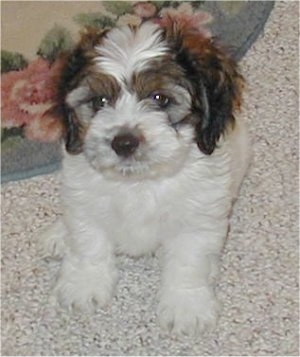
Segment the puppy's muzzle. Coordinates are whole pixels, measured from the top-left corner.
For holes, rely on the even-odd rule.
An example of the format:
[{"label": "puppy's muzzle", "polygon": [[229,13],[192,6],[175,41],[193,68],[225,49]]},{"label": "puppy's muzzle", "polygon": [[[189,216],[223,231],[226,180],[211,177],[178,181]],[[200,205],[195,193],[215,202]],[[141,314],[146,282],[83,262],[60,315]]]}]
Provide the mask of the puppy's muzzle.
[{"label": "puppy's muzzle", "polygon": [[125,158],[129,157],[136,151],[140,144],[140,141],[139,137],[131,133],[122,133],[124,134],[119,134],[115,136],[111,143],[111,146],[118,156],[125,157]]}]

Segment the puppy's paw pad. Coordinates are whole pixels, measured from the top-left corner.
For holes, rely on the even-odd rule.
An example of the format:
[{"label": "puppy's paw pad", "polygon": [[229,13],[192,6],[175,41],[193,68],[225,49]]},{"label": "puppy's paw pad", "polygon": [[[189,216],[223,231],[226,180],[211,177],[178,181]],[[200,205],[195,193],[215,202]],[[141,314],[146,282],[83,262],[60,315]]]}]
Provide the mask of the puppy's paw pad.
[{"label": "puppy's paw pad", "polygon": [[206,287],[195,289],[168,289],[162,293],[161,299],[158,310],[158,316],[161,327],[176,335],[183,335],[196,336],[200,335],[205,331],[213,329],[216,325],[219,307],[212,291]]}]

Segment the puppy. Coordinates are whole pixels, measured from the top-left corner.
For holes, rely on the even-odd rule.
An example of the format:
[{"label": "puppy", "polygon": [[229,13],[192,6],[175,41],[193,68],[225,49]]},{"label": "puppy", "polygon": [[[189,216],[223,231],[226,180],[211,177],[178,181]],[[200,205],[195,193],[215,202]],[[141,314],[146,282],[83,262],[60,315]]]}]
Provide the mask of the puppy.
[{"label": "puppy", "polygon": [[233,115],[240,110],[243,81],[235,63],[210,39],[205,38],[187,23],[179,23],[170,18],[160,24],[149,21],[135,27],[128,26],[102,31],[89,30],[83,36],[77,47],[67,59],[61,82],[60,110],[66,130],[65,135],[66,149],[64,155],[62,174],[62,194],[63,216],[43,237],[45,253],[63,257],[60,273],[55,290],[60,303],[67,308],[92,309],[94,305],[103,306],[111,300],[118,275],[114,259],[115,252],[137,257],[161,249],[162,275],[159,295],[158,316],[161,326],[179,334],[197,334],[215,323],[218,307],[214,292],[214,283],[218,268],[219,256],[228,231],[229,215],[248,165],[249,143],[244,124]]}]

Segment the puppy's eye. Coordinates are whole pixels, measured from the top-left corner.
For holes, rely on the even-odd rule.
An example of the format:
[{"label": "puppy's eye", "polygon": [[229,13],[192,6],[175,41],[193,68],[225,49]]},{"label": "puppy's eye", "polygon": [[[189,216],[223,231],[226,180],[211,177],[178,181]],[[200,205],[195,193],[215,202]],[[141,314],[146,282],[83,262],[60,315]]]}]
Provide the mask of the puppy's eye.
[{"label": "puppy's eye", "polygon": [[160,108],[164,109],[168,107],[171,102],[171,99],[165,95],[161,93],[157,92],[153,93],[152,93],[150,97],[154,103],[155,102]]},{"label": "puppy's eye", "polygon": [[92,98],[90,102],[91,102],[92,107],[94,111],[98,111],[99,110],[108,104],[109,104],[109,99],[107,97],[103,96],[98,96],[93,98]]}]

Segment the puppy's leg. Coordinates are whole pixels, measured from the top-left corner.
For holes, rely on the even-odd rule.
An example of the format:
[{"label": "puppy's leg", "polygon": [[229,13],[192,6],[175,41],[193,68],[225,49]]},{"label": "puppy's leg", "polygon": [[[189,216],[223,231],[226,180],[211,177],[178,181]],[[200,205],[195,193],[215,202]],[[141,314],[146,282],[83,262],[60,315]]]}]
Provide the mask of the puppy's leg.
[{"label": "puppy's leg", "polygon": [[43,258],[50,257],[56,259],[60,259],[64,256],[66,248],[65,247],[65,238],[67,234],[66,228],[61,218],[60,217],[57,221],[48,227],[43,231],[39,233],[37,244],[38,255]]},{"label": "puppy's leg", "polygon": [[165,243],[164,250],[162,283],[158,313],[160,322],[163,328],[170,330],[176,334],[181,334],[196,335],[215,325],[219,308],[214,292],[214,280],[218,271],[218,258],[222,245],[222,241],[226,234],[226,229],[223,235],[219,236],[219,232],[199,232],[199,235],[194,234],[183,234]]},{"label": "puppy's leg", "polygon": [[91,221],[73,221],[66,241],[67,251],[63,260],[57,283],[55,290],[59,303],[64,307],[68,309],[89,310],[94,310],[97,305],[102,306],[108,303],[111,298],[117,277],[117,273],[114,260],[113,251],[113,247],[103,231],[97,227]]}]

